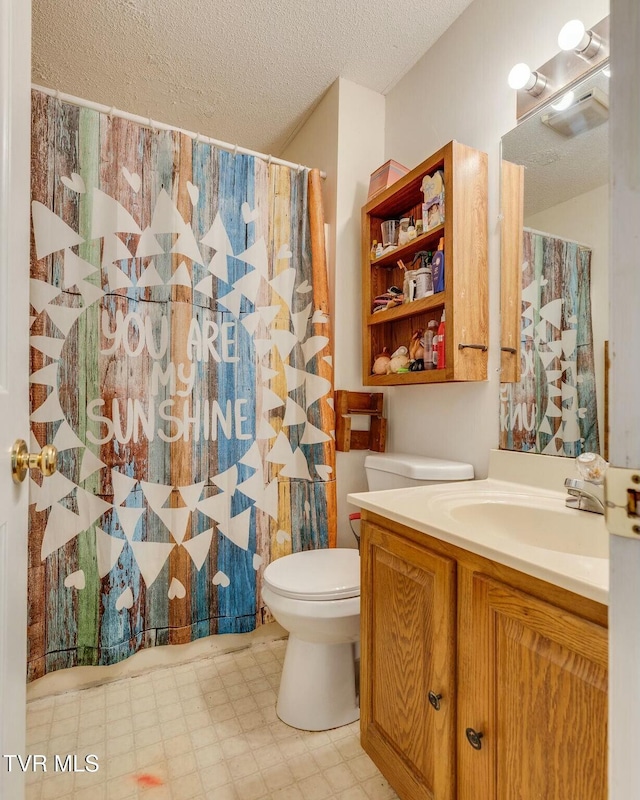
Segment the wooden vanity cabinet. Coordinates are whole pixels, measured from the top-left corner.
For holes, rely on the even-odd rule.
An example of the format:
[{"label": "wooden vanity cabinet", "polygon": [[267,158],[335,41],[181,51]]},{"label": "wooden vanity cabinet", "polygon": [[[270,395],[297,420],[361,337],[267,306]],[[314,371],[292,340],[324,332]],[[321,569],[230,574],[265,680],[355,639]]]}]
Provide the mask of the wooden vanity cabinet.
[{"label": "wooden vanity cabinet", "polygon": [[[607,800],[607,607],[364,511],[362,530],[362,593],[361,718],[362,745],[402,800],[456,798],[460,800]],[[428,691],[441,695],[439,712],[429,704]]]},{"label": "wooden vanity cabinet", "polygon": [[455,647],[455,561],[411,542],[382,527],[366,524],[361,545],[362,577],[361,615],[362,623],[360,693],[362,745],[401,797],[413,800],[447,800],[455,798],[454,749]]},{"label": "wooden vanity cabinet", "polygon": [[[459,569],[458,598],[460,606],[458,646],[460,668],[458,702],[458,800],[478,800],[478,785],[483,785],[482,800],[544,799],[549,800],[604,800],[607,796],[607,632],[604,627],[472,570]],[[473,748],[467,737],[467,727],[482,735],[480,751]]]}]

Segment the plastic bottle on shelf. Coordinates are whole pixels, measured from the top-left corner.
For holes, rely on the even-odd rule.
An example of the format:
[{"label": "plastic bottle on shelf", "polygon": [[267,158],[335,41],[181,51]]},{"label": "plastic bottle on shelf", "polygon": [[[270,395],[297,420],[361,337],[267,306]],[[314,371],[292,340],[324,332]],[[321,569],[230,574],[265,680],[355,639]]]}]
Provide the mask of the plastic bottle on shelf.
[{"label": "plastic bottle on shelf", "polygon": [[376,258],[377,240],[374,239],[372,245],[371,249],[370,256],[372,260]]},{"label": "plastic bottle on shelf", "polygon": [[438,245],[438,249],[434,254],[432,260],[432,268],[434,293],[438,293],[444,291],[444,273],[445,265],[444,242],[444,238],[441,237]]},{"label": "plastic bottle on shelf", "polygon": [[433,287],[431,265],[424,266],[415,271],[415,299],[420,299],[434,294]]},{"label": "plastic bottle on shelf", "polygon": [[437,334],[437,369],[445,369],[445,310],[443,309],[440,323]]},{"label": "plastic bottle on shelf", "polygon": [[425,343],[424,348],[425,352],[424,361],[424,365],[425,369],[434,369],[435,367],[433,356],[434,352],[433,347],[433,343],[436,333],[438,324],[436,320],[431,320],[428,324],[427,330],[425,333]]},{"label": "plastic bottle on shelf", "polygon": [[437,332],[438,328],[438,324],[437,321],[433,320],[429,324],[429,328],[433,328],[432,348],[431,353],[432,368],[437,370],[438,364],[438,336]]}]

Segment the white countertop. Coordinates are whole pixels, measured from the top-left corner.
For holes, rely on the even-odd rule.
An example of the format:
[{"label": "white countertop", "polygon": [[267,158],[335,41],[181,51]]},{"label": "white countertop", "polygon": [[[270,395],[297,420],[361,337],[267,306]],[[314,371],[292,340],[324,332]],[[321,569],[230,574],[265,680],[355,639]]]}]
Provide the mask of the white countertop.
[{"label": "white countertop", "polygon": [[[603,516],[565,508],[566,492],[490,478],[483,480],[351,494],[346,499],[356,506],[466,550],[601,603],[607,604],[609,583],[608,535]],[[495,510],[500,512],[503,529],[490,523]],[[571,543],[571,552],[563,552],[565,534]],[[593,552],[605,557],[594,557]]]}]

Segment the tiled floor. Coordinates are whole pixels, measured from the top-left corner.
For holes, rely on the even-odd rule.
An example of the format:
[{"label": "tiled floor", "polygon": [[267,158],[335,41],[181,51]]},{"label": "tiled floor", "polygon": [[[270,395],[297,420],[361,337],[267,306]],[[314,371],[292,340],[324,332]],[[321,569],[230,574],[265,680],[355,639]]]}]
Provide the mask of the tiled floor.
[{"label": "tiled floor", "polygon": [[[33,701],[27,708],[27,753],[47,755],[48,772],[28,773],[27,800],[70,798],[77,800],[112,800],[130,798],[149,800],[326,800],[388,800],[397,796],[359,745],[359,723],[326,732],[302,732],[286,726],[275,715],[275,703],[286,642],[277,641],[236,652],[150,672],[145,676],[125,679],[104,686]],[[78,768],[83,768],[86,754],[98,755],[98,772],[54,772],[54,756],[78,755]]]}]

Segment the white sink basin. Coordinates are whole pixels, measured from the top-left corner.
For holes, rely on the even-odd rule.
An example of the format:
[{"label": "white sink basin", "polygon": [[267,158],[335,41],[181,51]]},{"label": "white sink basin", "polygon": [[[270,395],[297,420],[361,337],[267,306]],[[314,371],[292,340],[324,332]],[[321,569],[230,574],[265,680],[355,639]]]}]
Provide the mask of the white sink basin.
[{"label": "white sink basin", "polygon": [[484,557],[605,604],[608,600],[609,574],[609,538],[603,516],[565,507],[566,493],[491,478],[482,480],[354,494],[348,496],[348,500],[366,510]]},{"label": "white sink basin", "polygon": [[[455,522],[467,526],[478,534],[491,534],[537,548],[581,556],[605,559],[609,557],[609,540],[603,516],[567,508],[562,499],[552,498],[539,495],[508,494],[486,492],[474,493],[442,498],[441,511],[449,516]],[[433,498],[433,507],[437,508],[439,498]]]}]

